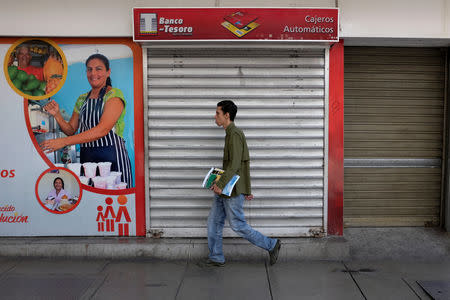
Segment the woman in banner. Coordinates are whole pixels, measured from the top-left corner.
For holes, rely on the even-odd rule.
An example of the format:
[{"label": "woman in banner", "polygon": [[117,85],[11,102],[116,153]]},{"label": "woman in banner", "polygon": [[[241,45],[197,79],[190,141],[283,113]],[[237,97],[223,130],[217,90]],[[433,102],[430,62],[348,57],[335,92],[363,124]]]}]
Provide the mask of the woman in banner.
[{"label": "woman in banner", "polygon": [[111,171],[117,171],[122,173],[122,181],[127,183],[127,188],[133,187],[131,165],[123,137],[125,108],[126,104],[122,91],[111,86],[109,59],[100,54],[93,54],[86,60],[87,77],[92,89],[87,93],[81,94],[76,102],[71,118],[68,122],[64,120],[60,112],[58,104],[53,100],[43,108],[53,116],[67,137],[43,141],[41,145],[44,152],[49,153],[69,145],[80,144],[80,162],[112,162]]},{"label": "woman in banner", "polygon": [[53,209],[59,206],[59,205],[63,199],[67,200],[71,198],[69,194],[64,190],[64,182],[62,178],[60,177],[56,177],[53,182],[53,185],[54,189],[50,191],[46,199],[46,203],[45,204],[48,208]]}]

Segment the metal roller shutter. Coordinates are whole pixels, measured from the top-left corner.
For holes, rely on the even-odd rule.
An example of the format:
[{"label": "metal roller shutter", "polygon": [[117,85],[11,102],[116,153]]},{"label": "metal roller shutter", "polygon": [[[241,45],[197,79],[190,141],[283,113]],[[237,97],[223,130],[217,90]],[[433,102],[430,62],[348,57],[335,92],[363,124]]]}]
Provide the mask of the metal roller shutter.
[{"label": "metal roller shutter", "polygon": [[[250,225],[265,234],[280,236],[308,236],[324,231],[324,187],[325,109],[325,56],[326,50],[322,48],[269,50],[265,49],[159,49],[147,48],[149,160],[150,229],[164,232],[162,236],[171,237],[181,236],[206,237],[206,222],[212,199],[212,192],[200,188],[205,173],[213,166],[221,167],[225,131],[214,124],[214,116],[217,102],[223,99],[233,99],[239,108],[235,123],[246,133],[251,159],[252,190],[256,199],[245,202],[245,214]],[[227,226],[224,231],[224,236],[236,236]]]},{"label": "metal roller shutter", "polygon": [[443,138],[445,59],[444,53],[435,48],[345,47],[344,151],[345,158],[344,195],[344,225],[350,226],[439,226],[440,214],[442,172],[441,166]]}]

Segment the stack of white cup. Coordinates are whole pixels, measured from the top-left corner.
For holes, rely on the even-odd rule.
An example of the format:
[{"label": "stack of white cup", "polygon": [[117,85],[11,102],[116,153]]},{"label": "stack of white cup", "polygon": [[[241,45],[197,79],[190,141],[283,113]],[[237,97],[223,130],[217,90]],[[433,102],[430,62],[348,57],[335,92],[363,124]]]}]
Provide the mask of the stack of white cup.
[{"label": "stack of white cup", "polygon": [[95,176],[97,177],[93,177],[92,179],[94,186],[94,187],[102,189],[106,189],[106,179],[107,178],[103,177]]},{"label": "stack of white cup", "polygon": [[81,164],[79,163],[69,163],[68,165],[67,163],[67,168],[77,175],[79,177],[80,177],[81,171]]},{"label": "stack of white cup", "polygon": [[99,162],[98,165],[100,176],[101,177],[106,177],[110,175],[111,165],[113,164],[110,162]]},{"label": "stack of white cup", "polygon": [[125,189],[127,188],[127,184],[121,181],[122,172],[110,172],[110,177],[114,177],[114,183],[115,189]]},{"label": "stack of white cup", "polygon": [[[121,172],[111,172],[111,162],[103,162],[95,163],[91,162],[87,162],[82,164],[78,163],[71,163],[67,164],[67,167],[78,176],[82,184],[89,185],[90,181],[92,181],[94,187],[104,189],[126,189],[126,183],[121,182]],[[83,166],[85,176],[80,176],[81,172],[81,166]],[[97,170],[97,166],[99,170],[100,176],[96,176]]]},{"label": "stack of white cup", "polygon": [[114,176],[115,178],[115,180],[114,184],[116,185],[120,183],[121,181],[122,172],[118,172],[112,171],[114,172],[110,172],[110,176]]},{"label": "stack of white cup", "polygon": [[120,182],[120,183],[116,185],[116,189],[126,189],[127,187],[127,183],[123,182]]},{"label": "stack of white cup", "polygon": [[89,162],[87,162],[82,164],[83,166],[85,177],[89,178],[93,178],[96,177],[97,163]]},{"label": "stack of white cup", "polygon": [[77,175],[79,178],[81,183],[85,185],[89,185],[89,182],[90,178],[85,176],[80,176],[81,174],[81,168],[82,164],[80,163],[69,163],[68,165],[67,163],[67,168]]}]

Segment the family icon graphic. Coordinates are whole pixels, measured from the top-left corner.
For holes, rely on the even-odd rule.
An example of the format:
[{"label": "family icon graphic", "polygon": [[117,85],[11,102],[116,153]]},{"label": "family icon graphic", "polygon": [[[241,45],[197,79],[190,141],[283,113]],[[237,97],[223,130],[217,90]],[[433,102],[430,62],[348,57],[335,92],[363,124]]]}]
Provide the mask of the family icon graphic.
[{"label": "family icon graphic", "polygon": [[[116,213],[113,207],[113,200],[110,196],[105,199],[106,207],[105,211],[103,214],[104,207],[100,205],[96,208],[98,212],[96,220],[98,225],[98,232],[115,232],[115,224],[117,224],[119,236],[129,236],[129,224],[131,220],[129,213],[126,207],[128,200],[126,196],[120,195],[117,199],[117,203],[120,205]],[[106,222],[106,228],[104,227]]]}]

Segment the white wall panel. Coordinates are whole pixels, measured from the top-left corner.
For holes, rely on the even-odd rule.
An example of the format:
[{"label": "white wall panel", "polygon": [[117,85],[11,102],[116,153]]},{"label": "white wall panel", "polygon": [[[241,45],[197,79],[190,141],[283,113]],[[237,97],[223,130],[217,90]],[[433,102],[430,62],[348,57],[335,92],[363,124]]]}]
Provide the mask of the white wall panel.
[{"label": "white wall panel", "polygon": [[450,33],[445,29],[448,25],[448,13],[446,0],[430,0],[426,1],[418,0],[407,0],[403,1],[381,0],[375,1],[363,0],[338,0],[340,11],[340,21],[342,29],[342,38],[351,37],[387,37],[410,38],[418,37],[437,38],[450,38]]},{"label": "white wall panel", "polygon": [[[320,8],[333,7],[338,7],[340,11],[340,36],[352,43],[358,38],[382,38],[372,41],[376,44],[381,45],[392,42],[384,39],[422,39],[413,41],[409,40],[399,41],[402,43],[420,46],[438,44],[442,46],[450,44],[445,40],[450,38],[450,6],[447,0],[342,0],[335,1],[329,0],[305,0],[261,1],[248,1],[226,0],[200,0],[192,1],[170,0],[165,1],[147,0],[114,1],[106,0],[98,0],[94,1],[84,0],[73,1],[65,0],[46,0],[36,1],[32,0],[14,1],[2,0],[0,14],[0,36],[98,37],[115,37],[132,36],[132,7],[290,7],[316,7]],[[367,43],[367,39],[356,43]]]}]

